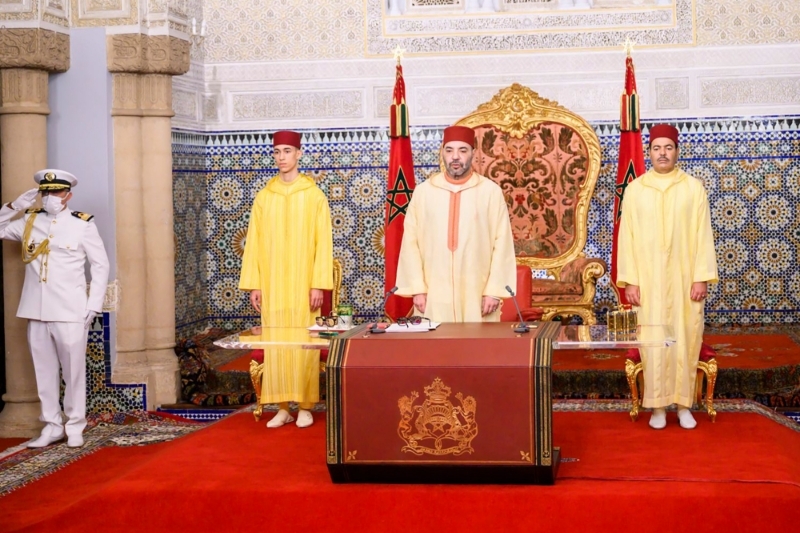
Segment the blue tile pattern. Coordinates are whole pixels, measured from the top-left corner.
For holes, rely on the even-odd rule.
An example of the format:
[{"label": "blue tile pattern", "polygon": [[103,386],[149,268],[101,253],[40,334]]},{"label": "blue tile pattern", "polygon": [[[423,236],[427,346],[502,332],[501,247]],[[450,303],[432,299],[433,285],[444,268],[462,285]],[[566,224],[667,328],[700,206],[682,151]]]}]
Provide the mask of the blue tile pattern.
[{"label": "blue tile pattern", "polygon": [[[800,119],[796,117],[764,117],[743,119],[702,119],[673,122],[681,131],[681,167],[705,182],[709,193],[721,278],[720,283],[712,286],[707,304],[707,321],[719,323],[800,323],[800,270],[796,260],[800,238]],[[240,263],[251,204],[256,193],[276,174],[268,132],[175,133],[174,137],[175,224],[177,237],[176,278],[177,327],[179,336],[208,325],[236,328],[255,323],[257,318],[250,308],[247,295],[237,290]],[[341,301],[352,303],[358,315],[377,314],[382,300],[384,200],[389,143],[386,129],[303,131],[304,154],[300,164],[302,170],[312,176],[329,198],[334,232],[334,255],[342,262],[344,270]],[[611,261],[612,213],[619,131],[615,123],[595,123],[602,150],[601,172],[589,212],[589,238],[585,254]],[[411,129],[417,183],[438,169],[438,150],[444,125]],[[615,301],[606,275],[599,283],[595,306],[600,317]]]},{"label": "blue tile pattern", "polygon": [[87,413],[109,413],[139,411],[146,410],[146,386],[142,384],[111,384],[110,338],[109,319],[108,313],[104,313],[96,318],[89,332],[87,348],[86,370],[87,374]]}]

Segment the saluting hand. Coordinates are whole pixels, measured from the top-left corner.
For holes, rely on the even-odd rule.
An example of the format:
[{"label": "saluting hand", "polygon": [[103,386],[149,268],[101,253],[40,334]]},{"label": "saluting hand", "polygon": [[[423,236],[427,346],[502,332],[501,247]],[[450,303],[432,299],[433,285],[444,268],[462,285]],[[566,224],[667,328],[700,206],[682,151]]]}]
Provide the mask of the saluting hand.
[{"label": "saluting hand", "polygon": [[34,188],[25,192],[12,202],[11,205],[12,209],[18,210],[22,210],[26,209],[30,207],[34,204],[39,193],[38,188]]}]

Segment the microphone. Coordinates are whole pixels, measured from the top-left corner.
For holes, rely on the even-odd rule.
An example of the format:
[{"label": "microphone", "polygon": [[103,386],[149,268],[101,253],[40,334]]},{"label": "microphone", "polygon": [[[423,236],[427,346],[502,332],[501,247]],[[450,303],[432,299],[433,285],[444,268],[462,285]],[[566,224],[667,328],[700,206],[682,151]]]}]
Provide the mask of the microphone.
[{"label": "microphone", "polygon": [[526,324],[522,317],[521,311],[515,298],[514,299],[515,294],[509,286],[504,287],[509,293],[518,313],[520,321],[519,325],[514,329],[514,333],[526,333],[530,331],[530,327]]},{"label": "microphone", "polygon": [[[398,286],[394,286],[393,288],[386,292],[385,299],[382,305],[381,309],[385,312],[385,307],[388,303],[388,299],[398,290]],[[375,334],[382,334],[386,332],[386,330],[378,327],[378,321],[369,330],[370,333]]]}]

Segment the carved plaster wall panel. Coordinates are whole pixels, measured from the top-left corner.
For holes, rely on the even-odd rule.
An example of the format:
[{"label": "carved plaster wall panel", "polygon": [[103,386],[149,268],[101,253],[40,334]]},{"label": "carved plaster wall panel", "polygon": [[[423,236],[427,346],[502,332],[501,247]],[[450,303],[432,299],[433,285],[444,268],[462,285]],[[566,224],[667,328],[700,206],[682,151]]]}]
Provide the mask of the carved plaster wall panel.
[{"label": "carved plaster wall panel", "polygon": [[49,22],[68,28],[69,26],[68,0],[45,0],[44,3],[43,20]]},{"label": "carved plaster wall panel", "polygon": [[[302,62],[303,69],[292,68],[292,62],[197,66],[192,76],[175,79],[181,89],[197,91],[209,96],[203,107],[213,107],[202,120],[194,121],[175,117],[176,127],[221,130],[261,127],[347,127],[380,126],[386,124],[396,63],[392,58],[358,60]],[[492,96],[496,90],[516,82],[532,88],[544,97],[556,100],[590,120],[619,120],[619,100],[624,78],[624,53],[620,50],[591,52],[564,52],[545,54],[516,54],[487,56],[441,57],[408,57],[403,62],[412,125],[450,123]],[[641,49],[634,54],[643,119],[751,115],[753,107],[740,97],[726,96],[727,105],[719,95],[708,96],[705,105],[701,93],[701,80],[707,83],[721,79],[756,80],[766,78],[800,78],[800,44],[711,48]],[[234,118],[231,95],[288,93],[286,87],[299,87],[298,92],[359,91],[364,94],[363,114],[355,113],[342,117],[273,111]],[[758,105],[760,112],[774,114],[800,114],[800,98],[775,95],[785,81],[764,92]],[[725,92],[736,91],[737,85],[716,83],[713,90]]]},{"label": "carved plaster wall panel", "polygon": [[78,9],[77,13],[80,20],[91,19],[110,19],[127,17],[131,15],[131,0],[78,0]]},{"label": "carved plaster wall panel", "polygon": [[0,68],[36,68],[49,71],[64,72],[69,68],[70,56],[69,35],[37,28],[1,28],[0,33]]},{"label": "carved plaster wall panel", "polygon": [[423,17],[386,16],[382,0],[366,0],[367,55],[387,55],[397,46],[417,54],[493,52],[528,50],[604,48],[617,45],[629,37],[641,45],[661,45],[694,44],[694,5],[697,0],[675,0],[675,7],[634,6],[623,10],[538,11],[531,13],[516,12]]},{"label": "carved plaster wall panel", "polygon": [[355,119],[364,117],[364,90],[308,91],[300,92],[232,94],[232,118],[234,122],[259,120],[310,119],[340,119],[344,118]]},{"label": "carved plaster wall panel", "polygon": [[334,58],[362,58],[364,45],[364,5],[362,0],[313,1],[299,0],[279,0],[266,2],[255,9],[252,2],[223,0],[206,0],[204,7],[204,16],[208,23],[208,36],[204,43],[206,58],[213,62],[296,60]]},{"label": "carved plaster wall panel", "polygon": [[13,13],[32,13],[34,8],[33,1],[31,0],[2,0],[0,3],[0,14]]},{"label": "carved plaster wall panel", "polygon": [[194,121],[198,119],[198,93],[174,89],[172,94],[173,98],[173,109],[175,116]]},{"label": "carved plaster wall panel", "polygon": [[791,105],[796,106],[800,101],[800,76],[784,77],[701,79],[701,97],[702,107],[758,106]]},{"label": "carved plaster wall panel", "polygon": [[202,120],[206,123],[218,123],[220,120],[220,116],[221,96],[217,94],[204,94],[202,98]]},{"label": "carved plaster wall panel", "polygon": [[735,0],[731,1],[701,0],[697,6],[697,44],[703,46],[781,43],[800,42],[800,2],[793,0]]},{"label": "carved plaster wall panel", "polygon": [[413,114],[422,118],[461,116],[474,109],[479,105],[490,100],[502,87],[497,85],[490,86],[450,87],[424,87],[414,90],[414,99]]},{"label": "carved plaster wall panel", "polygon": [[374,114],[375,118],[385,118],[389,116],[389,110],[393,100],[393,86],[389,86],[385,87],[375,87],[373,92]]},{"label": "carved plaster wall panel", "polygon": [[95,27],[128,26],[139,25],[140,2],[147,0],[62,0],[70,2],[72,17],[72,26],[77,27]]},{"label": "carved plaster wall panel", "polygon": [[687,109],[689,106],[689,78],[667,78],[656,80],[656,96],[658,109]]}]

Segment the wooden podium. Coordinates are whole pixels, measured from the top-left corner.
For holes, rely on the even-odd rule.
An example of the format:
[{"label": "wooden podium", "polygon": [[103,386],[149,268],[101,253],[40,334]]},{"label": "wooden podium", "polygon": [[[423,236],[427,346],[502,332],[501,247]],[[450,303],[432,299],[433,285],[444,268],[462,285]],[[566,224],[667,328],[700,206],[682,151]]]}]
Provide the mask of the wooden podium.
[{"label": "wooden podium", "polygon": [[538,322],[529,333],[517,334],[512,323],[441,324],[434,332],[370,334],[364,325],[332,340],[327,363],[327,465],[333,482],[554,484],[559,462],[559,450],[552,442],[551,362],[552,344],[560,328],[557,322]]}]

